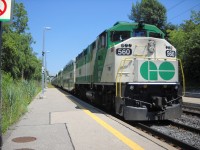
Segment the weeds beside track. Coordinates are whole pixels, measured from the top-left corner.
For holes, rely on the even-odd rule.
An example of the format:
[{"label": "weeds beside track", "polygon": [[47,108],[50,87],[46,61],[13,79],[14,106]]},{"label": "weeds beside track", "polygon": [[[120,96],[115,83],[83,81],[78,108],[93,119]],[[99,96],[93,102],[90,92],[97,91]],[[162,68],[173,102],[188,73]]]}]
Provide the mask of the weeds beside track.
[{"label": "weeds beside track", "polygon": [[6,132],[10,125],[14,124],[21,116],[22,115],[27,111],[27,107],[28,105],[40,90],[41,89],[40,85],[36,82],[34,81],[18,80],[14,80],[8,74],[4,74],[2,80],[2,125],[2,129],[3,133]]}]

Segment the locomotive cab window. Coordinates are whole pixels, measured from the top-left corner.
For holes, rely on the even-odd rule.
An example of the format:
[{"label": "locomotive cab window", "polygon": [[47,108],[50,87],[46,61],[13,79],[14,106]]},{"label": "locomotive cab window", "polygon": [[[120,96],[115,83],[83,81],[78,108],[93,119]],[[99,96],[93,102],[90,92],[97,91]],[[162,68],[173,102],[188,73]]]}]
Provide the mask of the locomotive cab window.
[{"label": "locomotive cab window", "polygon": [[147,37],[147,34],[145,30],[135,30],[133,33],[133,37]]},{"label": "locomotive cab window", "polygon": [[153,32],[149,32],[149,37],[162,38],[162,34]]},{"label": "locomotive cab window", "polygon": [[94,41],[91,45],[92,52],[96,47],[96,41]]},{"label": "locomotive cab window", "polygon": [[88,52],[86,48],[83,53],[84,53],[84,56],[87,55]]},{"label": "locomotive cab window", "polygon": [[112,42],[123,41],[129,38],[130,38],[130,32],[128,31],[112,31],[110,36],[112,36],[110,38]]},{"label": "locomotive cab window", "polygon": [[99,35],[98,46],[99,49],[104,48],[105,48],[107,44],[106,41],[107,37],[106,39],[107,35],[106,32],[103,32],[103,33]]}]

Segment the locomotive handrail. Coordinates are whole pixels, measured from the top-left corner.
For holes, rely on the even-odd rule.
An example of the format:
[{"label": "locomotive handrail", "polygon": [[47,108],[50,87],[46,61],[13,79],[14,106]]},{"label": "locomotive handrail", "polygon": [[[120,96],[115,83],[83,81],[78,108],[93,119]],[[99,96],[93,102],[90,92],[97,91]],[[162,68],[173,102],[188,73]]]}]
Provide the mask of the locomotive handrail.
[{"label": "locomotive handrail", "polygon": [[130,98],[131,97],[125,97],[122,99],[127,99],[132,100],[136,102],[143,103],[151,106],[149,107],[152,107],[152,104],[150,103],[139,100]]},{"label": "locomotive handrail", "polygon": [[[123,68],[124,69],[124,65],[126,61],[131,61],[134,59],[130,57],[131,58],[126,58],[122,60],[121,59],[120,65],[117,72],[116,79],[116,96],[118,96],[118,75],[119,77],[119,84],[120,82],[119,90],[120,95],[119,95],[121,98],[121,84],[120,80],[121,80],[123,70],[119,73],[119,72],[121,68],[122,67],[122,70]],[[124,62],[123,65],[123,67],[122,64],[122,62]]]},{"label": "locomotive handrail", "polygon": [[119,74],[130,74],[130,72],[119,72]]},{"label": "locomotive handrail", "polygon": [[[124,66],[126,61],[131,61],[135,58],[139,58],[137,57],[127,57],[129,58],[122,59],[120,63],[119,67],[117,71],[116,80],[116,97],[119,96],[121,97],[121,78],[123,74],[123,72]],[[180,62],[181,72],[183,79],[183,89],[182,96],[185,96],[185,78],[183,68],[181,59],[175,58],[166,58],[168,59],[164,58],[153,58],[143,57],[139,57],[141,58],[148,59],[152,60],[150,59],[157,60],[178,60]],[[118,83],[119,85],[119,94],[118,91]],[[120,71],[122,67],[122,71],[120,73]],[[123,62],[123,66],[122,64]]]},{"label": "locomotive handrail", "polygon": [[166,60],[178,60],[180,64],[181,72],[183,80],[182,83],[183,81],[183,89],[182,96],[185,96],[185,86],[186,88],[185,82],[185,78],[184,74],[183,67],[181,59],[177,58],[166,58],[168,59],[164,58],[166,59],[162,58],[157,58],[157,60],[163,59]]},{"label": "locomotive handrail", "polygon": [[178,97],[167,102],[167,104],[168,104],[181,98],[181,96]]},{"label": "locomotive handrail", "polygon": [[185,78],[184,74],[183,67],[181,59],[177,58],[170,58],[166,59],[165,57],[165,59],[163,58],[157,58],[157,60],[164,59],[165,60],[178,60],[180,64],[181,72],[183,79],[182,83],[183,81],[183,89],[182,96],[185,96]]},{"label": "locomotive handrail", "polygon": [[185,96],[185,78],[183,68],[181,59],[178,59],[180,63],[181,71],[183,79],[183,89],[182,96]]},{"label": "locomotive handrail", "polygon": [[[122,59],[120,63],[120,65],[117,72],[116,79],[116,96],[118,96],[118,75],[120,75],[119,78],[119,91],[120,95],[119,95],[121,98],[121,80],[123,70],[122,71],[120,72],[119,72],[121,68],[122,67],[122,69],[124,69],[124,66],[125,62],[127,61],[131,61],[135,58],[139,58],[138,57],[127,57],[129,58]],[[137,56],[142,56],[140,58],[147,58],[143,55],[134,55]],[[123,65],[123,67],[122,64],[122,62],[124,62]]]}]

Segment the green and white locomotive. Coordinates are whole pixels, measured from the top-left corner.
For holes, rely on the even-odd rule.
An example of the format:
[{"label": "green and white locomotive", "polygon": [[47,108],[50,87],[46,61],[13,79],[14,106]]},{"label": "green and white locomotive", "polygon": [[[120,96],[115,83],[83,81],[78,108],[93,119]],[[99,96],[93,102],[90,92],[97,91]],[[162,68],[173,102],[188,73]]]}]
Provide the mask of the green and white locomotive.
[{"label": "green and white locomotive", "polygon": [[74,93],[92,102],[103,106],[109,110],[113,110],[126,120],[162,120],[176,118],[180,117],[182,112],[181,107],[182,97],[178,94],[180,87],[178,71],[180,67],[176,55],[177,54],[176,50],[169,42],[164,39],[164,33],[154,25],[145,24],[141,22],[139,23],[117,22],[114,26],[106,30],[99,35],[96,40],[85,49],[76,57],[75,61],[71,61],[55,78],[53,81],[54,84]]}]

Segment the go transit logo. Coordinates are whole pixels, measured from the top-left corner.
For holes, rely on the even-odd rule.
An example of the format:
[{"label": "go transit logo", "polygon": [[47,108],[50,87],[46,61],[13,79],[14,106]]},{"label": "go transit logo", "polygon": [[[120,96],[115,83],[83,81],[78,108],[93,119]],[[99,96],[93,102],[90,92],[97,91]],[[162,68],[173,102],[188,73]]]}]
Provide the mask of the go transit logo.
[{"label": "go transit logo", "polygon": [[158,80],[158,75],[164,80],[170,80],[174,77],[175,73],[175,69],[172,63],[168,62],[165,62],[161,63],[159,67],[153,62],[151,61],[146,61],[141,65],[140,72],[141,76],[145,79],[148,80]]}]

